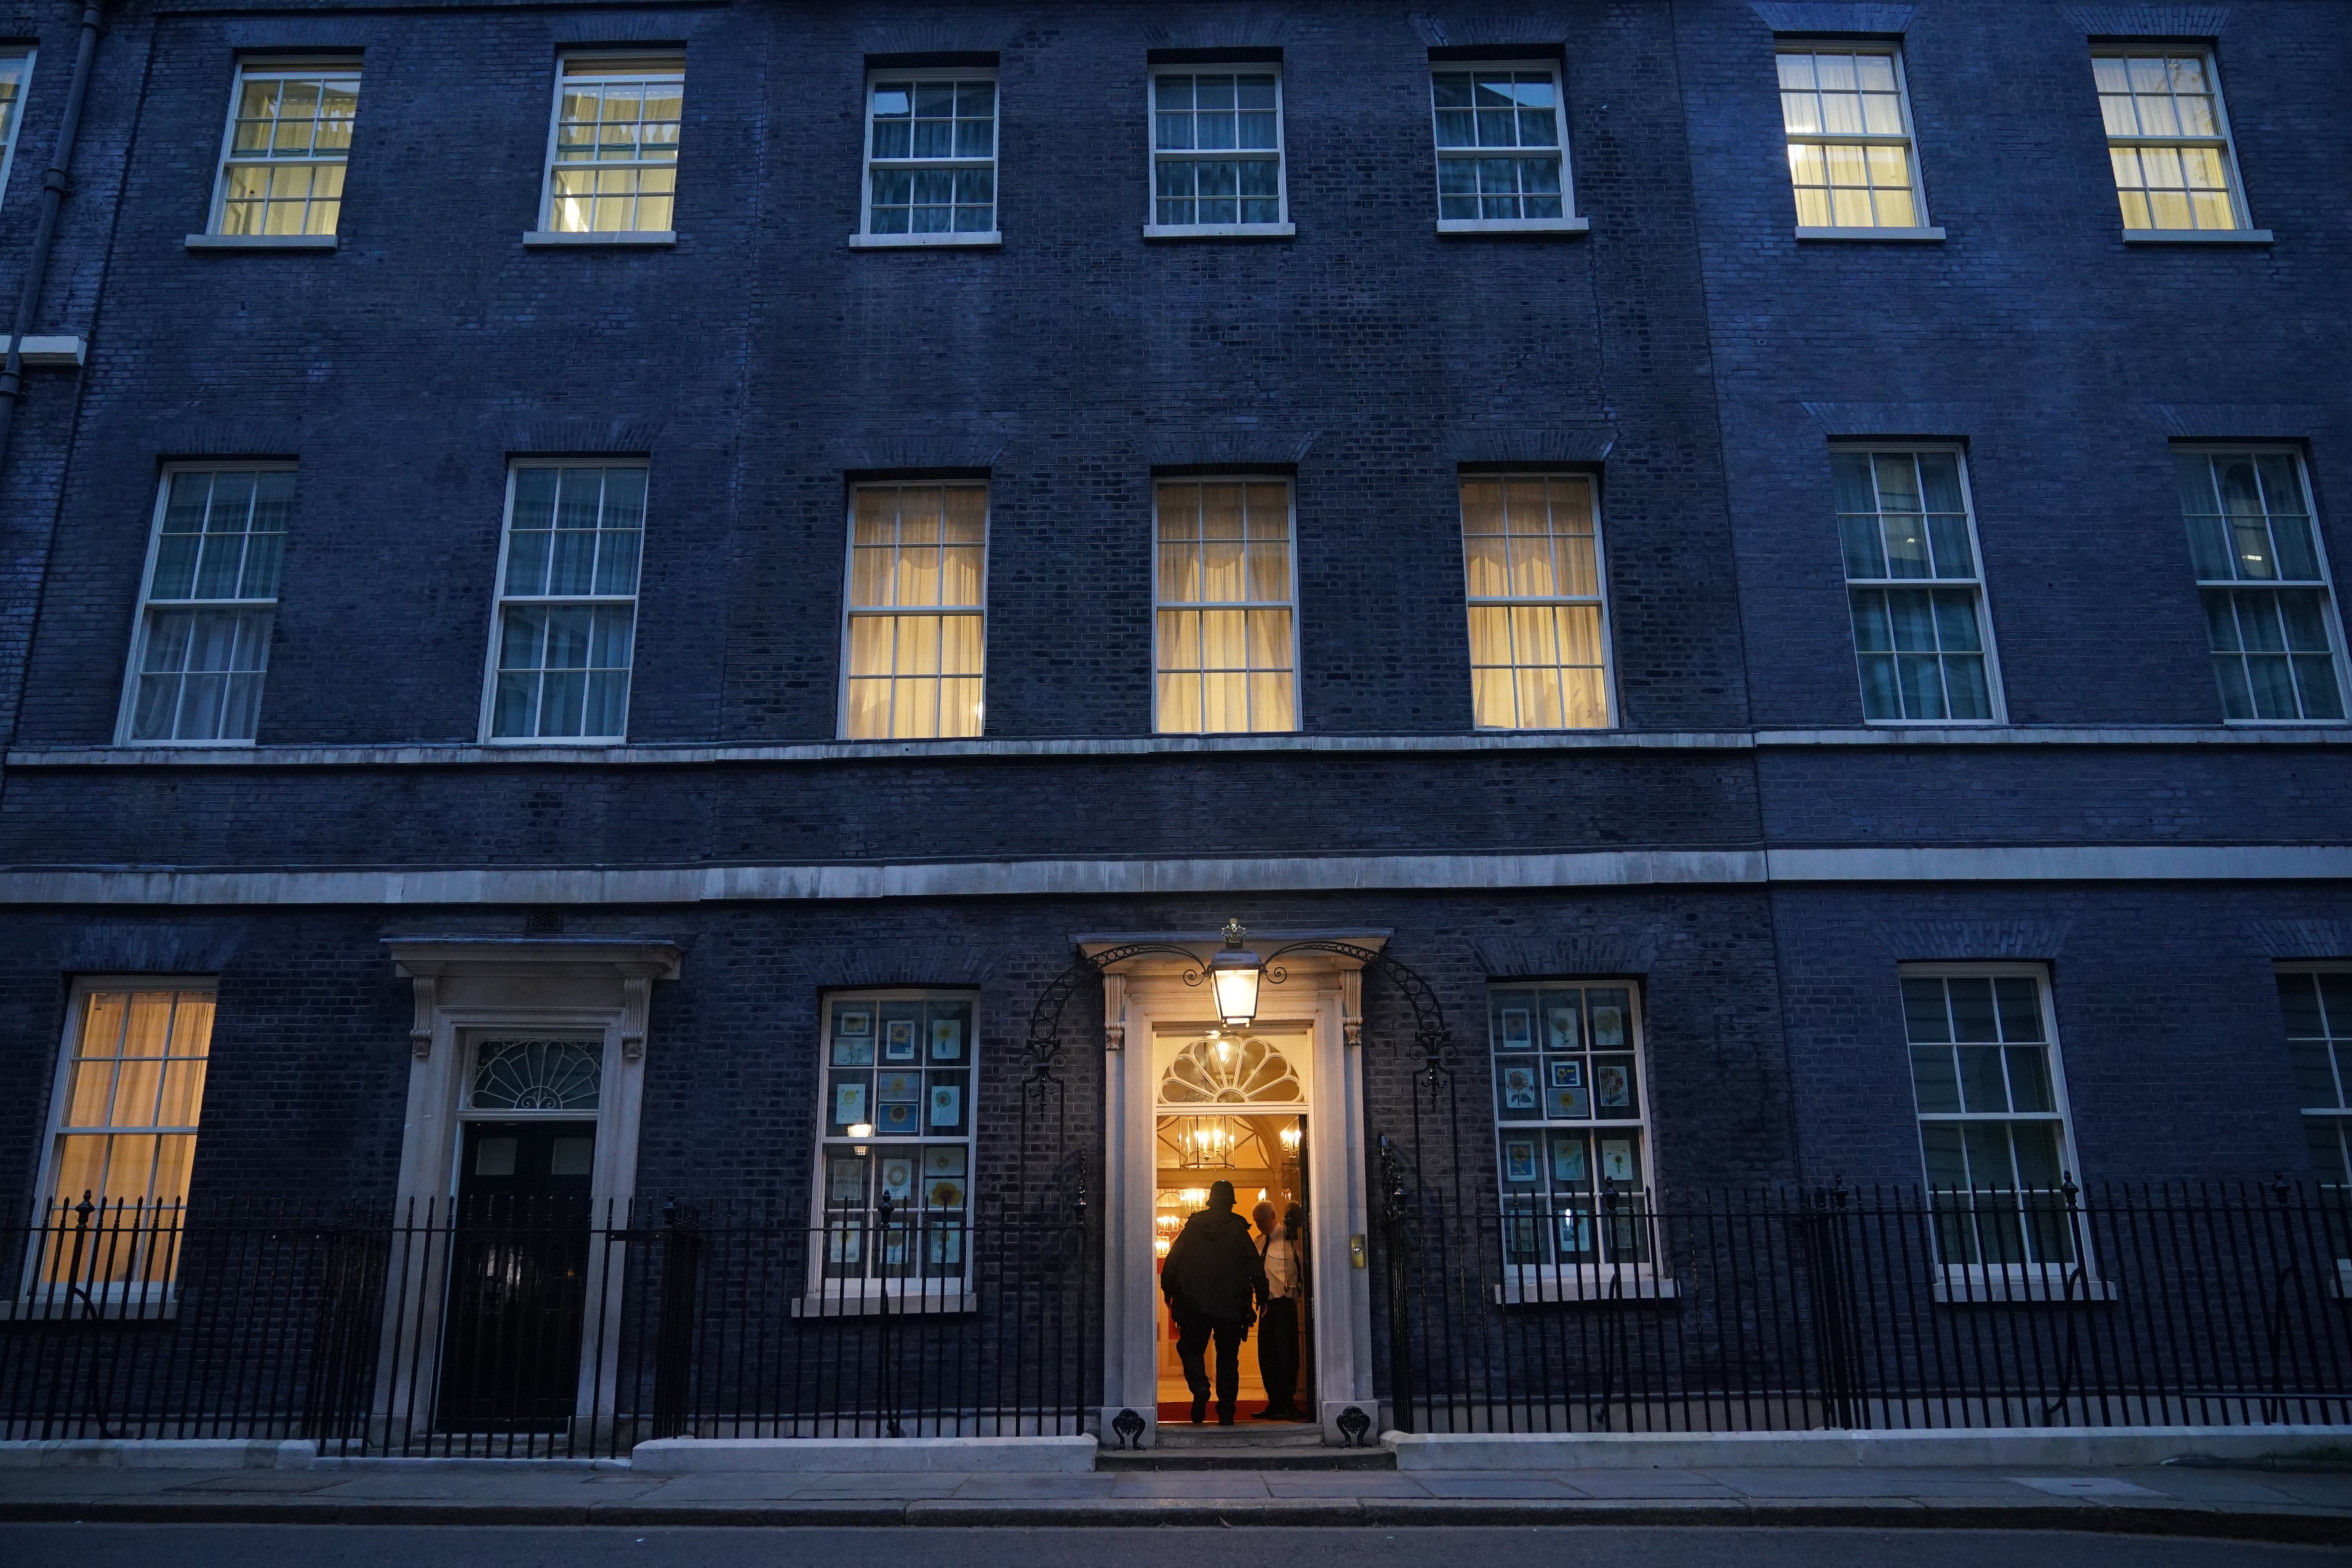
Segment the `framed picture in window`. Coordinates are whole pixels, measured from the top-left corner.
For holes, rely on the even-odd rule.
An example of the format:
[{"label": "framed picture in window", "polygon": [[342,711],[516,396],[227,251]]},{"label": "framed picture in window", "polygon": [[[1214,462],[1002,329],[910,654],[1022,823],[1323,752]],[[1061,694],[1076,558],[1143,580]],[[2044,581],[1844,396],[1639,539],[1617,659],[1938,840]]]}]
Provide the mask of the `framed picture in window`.
[{"label": "framed picture in window", "polygon": [[935,1179],[929,1182],[926,1190],[927,1205],[933,1211],[960,1211],[964,1205],[965,1184],[960,1180]]},{"label": "framed picture in window", "polygon": [[1503,1069],[1502,1079],[1505,1107],[1509,1110],[1535,1110],[1538,1104],[1537,1075],[1533,1068],[1514,1067]]},{"label": "framed picture in window", "polygon": [[1558,1219],[1559,1247],[1563,1253],[1572,1255],[1588,1253],[1592,1249],[1589,1217],[1582,1214],[1571,1211],[1560,1215]]},{"label": "framed picture in window", "polygon": [[931,1020],[930,1052],[933,1061],[956,1061],[961,1058],[963,1048],[963,1021],[958,1017],[941,1017]]},{"label": "framed picture in window", "polygon": [[1531,1140],[1511,1140],[1505,1142],[1505,1178],[1507,1182],[1516,1184],[1533,1184],[1538,1178],[1535,1142]]},{"label": "framed picture in window", "polygon": [[910,1019],[887,1020],[882,1059],[893,1062],[913,1061],[917,1058],[916,1022]]},{"label": "framed picture in window", "polygon": [[919,1100],[908,1103],[882,1103],[877,1105],[874,1124],[877,1131],[885,1135],[914,1135],[919,1130],[917,1126]]},{"label": "framed picture in window", "polygon": [[870,1011],[861,1010],[844,1010],[836,1015],[836,1035],[843,1037],[871,1037],[873,1016]]},{"label": "framed picture in window", "polygon": [[835,1123],[845,1126],[866,1121],[866,1085],[861,1081],[835,1084]]},{"label": "framed picture in window", "polygon": [[965,1150],[960,1146],[933,1146],[923,1152],[924,1173],[927,1179],[944,1176],[961,1176],[965,1172]]},{"label": "framed picture in window", "polygon": [[956,1225],[932,1227],[929,1232],[929,1262],[933,1265],[958,1266],[962,1262],[962,1229]]},{"label": "framed picture in window", "polygon": [[1595,1048],[1622,1048],[1625,1043],[1625,1011],[1620,1006],[1595,1005],[1591,1010],[1593,1045]]},{"label": "framed picture in window", "polygon": [[1556,1061],[1549,1065],[1549,1086],[1554,1089],[1576,1089],[1583,1087],[1583,1064],[1580,1061]]},{"label": "framed picture in window", "polygon": [[1548,1013],[1548,1048],[1554,1051],[1577,1051],[1582,1049],[1580,1015],[1575,1007],[1553,1007]]},{"label": "framed picture in window", "polygon": [[836,1037],[833,1046],[833,1061],[835,1066],[850,1067],[870,1067],[874,1060],[874,1039],[869,1035]]},{"label": "framed picture in window", "polygon": [[1630,1076],[1623,1065],[1600,1065],[1594,1068],[1594,1087],[1599,1105],[1607,1108],[1625,1108],[1631,1104]]},{"label": "framed picture in window", "polygon": [[1501,1048],[1507,1050],[1526,1050],[1533,1048],[1532,1026],[1532,1011],[1527,1008],[1505,1008],[1500,1011],[1501,1029]]},{"label": "framed picture in window", "polygon": [[920,1074],[913,1072],[887,1072],[880,1075],[877,1099],[883,1103],[917,1101],[920,1100],[922,1089]]},{"label": "framed picture in window", "polygon": [[1604,1139],[1600,1142],[1600,1165],[1601,1176],[1612,1182],[1631,1183],[1636,1180],[1632,1141]]},{"label": "framed picture in window", "polygon": [[961,1088],[954,1085],[939,1085],[931,1088],[929,1095],[929,1124],[935,1129],[948,1129],[960,1125],[961,1119]]},{"label": "framed picture in window", "polygon": [[880,1161],[880,1189],[883,1195],[888,1197],[894,1204],[902,1205],[913,1198],[915,1184],[915,1163],[911,1158],[893,1157]]},{"label": "framed picture in window", "polygon": [[1577,1121],[1588,1119],[1590,1111],[1587,1091],[1580,1088],[1551,1088],[1546,1091],[1547,1117],[1556,1121]]},{"label": "framed picture in window", "polygon": [[1553,1181],[1557,1185],[1581,1186],[1587,1180],[1586,1147],[1582,1137],[1568,1138],[1555,1137],[1551,1146]]}]

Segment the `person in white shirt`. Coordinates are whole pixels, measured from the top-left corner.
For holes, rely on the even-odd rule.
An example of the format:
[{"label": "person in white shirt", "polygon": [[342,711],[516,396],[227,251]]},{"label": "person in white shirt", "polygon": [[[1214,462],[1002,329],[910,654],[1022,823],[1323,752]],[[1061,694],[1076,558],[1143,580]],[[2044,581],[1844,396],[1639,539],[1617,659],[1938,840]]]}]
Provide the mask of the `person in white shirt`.
[{"label": "person in white shirt", "polygon": [[1260,1322],[1258,1360],[1269,1404],[1252,1418],[1266,1420],[1299,1420],[1307,1417],[1294,1404],[1300,1361],[1299,1342],[1304,1303],[1301,1244],[1304,1215],[1300,1205],[1291,1205],[1283,1222],[1277,1224],[1273,1205],[1263,1201],[1255,1206],[1253,1216],[1259,1233],[1259,1249],[1267,1284],[1267,1301]]}]

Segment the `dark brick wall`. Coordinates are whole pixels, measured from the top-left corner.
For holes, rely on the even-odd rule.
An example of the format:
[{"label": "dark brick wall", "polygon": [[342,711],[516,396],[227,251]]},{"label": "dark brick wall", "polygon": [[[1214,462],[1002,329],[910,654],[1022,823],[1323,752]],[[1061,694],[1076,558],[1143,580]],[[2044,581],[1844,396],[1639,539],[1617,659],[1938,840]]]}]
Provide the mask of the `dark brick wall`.
[{"label": "dark brick wall", "polygon": [[[1935,437],[1965,442],[2010,716],[2023,723],[2212,723],[2221,720],[2172,476],[2161,405],[2296,406],[2197,418],[2188,435],[2298,440],[2347,428],[2343,363],[2352,328],[2339,304],[2352,215],[2328,195],[2329,169],[2352,150],[2339,115],[2341,48],[2314,45],[2342,31],[2341,7],[2289,1],[2230,7],[2215,54],[2254,222],[2276,233],[2271,247],[2125,246],[2084,37],[2063,5],[2023,0],[1914,7],[1903,47],[1930,220],[1948,232],[1942,245],[1797,244],[1780,131],[1770,31],[1746,0],[1698,0],[1675,7],[1699,225],[1757,720],[1761,725],[1853,725],[1860,716],[1826,456],[1830,436]],[[2309,444],[2332,558],[2352,558],[2343,506],[2352,478],[2340,435]],[[1896,407],[1809,415],[1806,403]]]},{"label": "dark brick wall", "polygon": [[[1441,238],[1434,234],[1424,43],[1402,14],[1326,1],[1239,22],[1220,6],[1042,5],[988,15],[886,5],[646,11],[635,25],[686,41],[689,75],[675,253],[525,253],[515,237],[534,220],[556,44],[589,13],[423,11],[350,17],[366,68],[338,253],[189,256],[179,239],[202,223],[234,54],[276,24],[171,15],[157,21],[142,124],[123,177],[105,363],[89,377],[90,447],[67,488],[71,529],[54,563],[23,741],[51,745],[108,739],[159,460],[187,420],[241,420],[298,447],[302,468],[260,738],[283,742],[471,739],[475,735],[507,453],[566,439],[550,422],[626,423],[654,464],[631,737],[646,741],[829,737],[835,726],[845,471],[948,463],[992,470],[989,728],[999,734],[1135,734],[1150,729],[1150,477],[1155,464],[1297,465],[1304,726],[1326,731],[1461,731],[1470,723],[1454,472],[1462,455],[1542,459],[1566,426],[1615,437],[1604,480],[1620,685],[1627,722],[1643,728],[1738,724],[1746,707],[1684,146],[1664,9],[1566,4],[1513,28],[1569,39],[1568,117],[1591,239]],[[985,31],[1003,58],[1002,251],[855,251],[862,60],[877,37]],[[1294,242],[1147,244],[1146,51],[1168,37],[1263,25],[1284,50]]]}]

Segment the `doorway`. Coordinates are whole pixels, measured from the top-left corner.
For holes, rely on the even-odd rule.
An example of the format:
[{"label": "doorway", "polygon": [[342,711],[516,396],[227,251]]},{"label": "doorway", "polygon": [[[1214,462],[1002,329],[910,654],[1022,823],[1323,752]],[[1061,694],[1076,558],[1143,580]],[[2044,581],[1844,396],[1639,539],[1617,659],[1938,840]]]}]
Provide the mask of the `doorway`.
[{"label": "doorway", "polygon": [[[1207,1205],[1211,1183],[1229,1180],[1236,1192],[1235,1212],[1252,1222],[1253,1238],[1263,1255],[1267,1242],[1255,1214],[1260,1205],[1270,1205],[1277,1222],[1296,1212],[1301,1220],[1311,1212],[1306,1115],[1242,1111],[1161,1115],[1158,1117],[1153,1241],[1155,1276],[1188,1217]],[[1297,1410],[1315,1409],[1311,1253],[1302,1223],[1291,1237],[1295,1287],[1286,1303],[1275,1303],[1262,1312],[1240,1357],[1238,1415],[1244,1421],[1271,1399],[1260,1370],[1269,1315],[1286,1310],[1297,1316],[1297,1368],[1289,1400]],[[1160,1421],[1189,1423],[1192,1396],[1176,1350],[1177,1328],[1162,1300],[1157,1310],[1156,1392]]]},{"label": "doorway", "polygon": [[562,1432],[577,1412],[590,1239],[590,1201],[597,1123],[592,1120],[531,1120],[465,1121],[456,1199],[452,1211],[448,1302],[441,1369],[440,1424],[445,1430],[480,1432]]}]

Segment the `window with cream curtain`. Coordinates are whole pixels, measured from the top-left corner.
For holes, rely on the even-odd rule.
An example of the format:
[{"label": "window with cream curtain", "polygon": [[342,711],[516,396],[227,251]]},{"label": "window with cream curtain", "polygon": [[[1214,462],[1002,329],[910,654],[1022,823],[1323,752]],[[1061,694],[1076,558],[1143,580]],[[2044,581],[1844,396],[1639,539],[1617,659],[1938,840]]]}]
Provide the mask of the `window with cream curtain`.
[{"label": "window with cream curtain", "polygon": [[562,64],[548,176],[544,229],[567,233],[664,233],[672,229],[683,90],[684,60],[672,58],[568,58]]},{"label": "window with cream curtain", "polygon": [[[40,1277],[53,1282],[168,1284],[181,1206],[184,1205],[199,1121],[215,1000],[209,984],[137,989],[116,983],[84,985],[74,996],[44,1194],[50,1237],[39,1262]],[[104,1212],[91,1215],[91,1230],[108,1237],[100,1251],[74,1259],[68,1237],[76,1222],[72,1211],[86,1196]]]},{"label": "window with cream curtain", "polygon": [[1156,729],[1162,733],[1278,732],[1297,730],[1291,490],[1284,479],[1162,480],[1157,488]]},{"label": "window with cream curtain", "polygon": [[1475,724],[1480,728],[1536,730],[1606,727],[1610,721],[1604,605],[1592,480],[1585,475],[1465,477],[1460,486]]},{"label": "window with cream curtain", "polygon": [[337,231],[361,79],[356,59],[334,65],[241,64],[235,87],[236,109],[228,128],[217,182],[212,233],[234,237],[333,236]]},{"label": "window with cream curtain", "polygon": [[2187,232],[2242,230],[2250,227],[2236,190],[2234,159],[2212,60],[2200,50],[2159,47],[2095,52],[2095,77],[2124,225],[2127,230]]},{"label": "window with cream curtain", "polygon": [[984,484],[860,484],[853,492],[842,733],[850,739],[974,737],[982,731],[985,560],[988,491]]},{"label": "window with cream curtain", "polygon": [[1780,50],[1777,61],[1789,161],[1800,228],[1910,228],[1925,226],[1900,58],[1892,46],[1811,45]]}]

